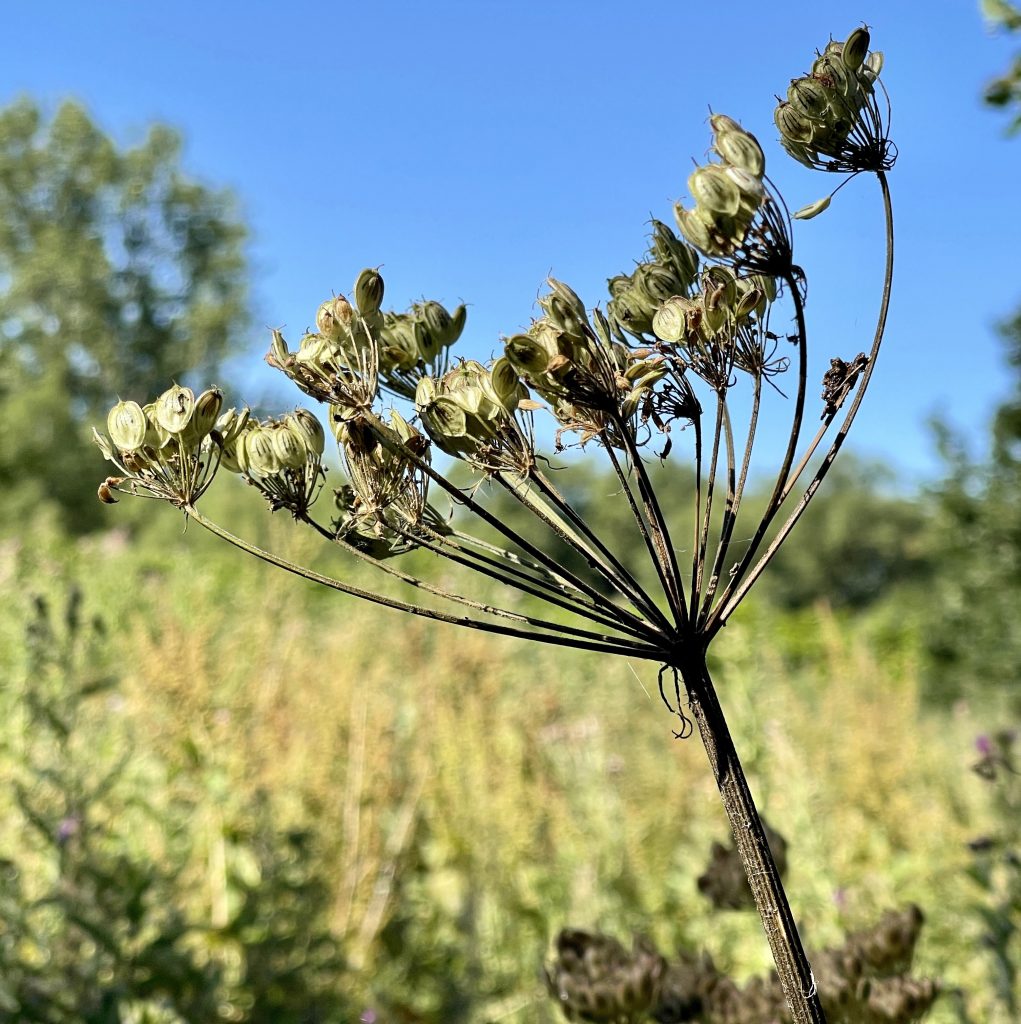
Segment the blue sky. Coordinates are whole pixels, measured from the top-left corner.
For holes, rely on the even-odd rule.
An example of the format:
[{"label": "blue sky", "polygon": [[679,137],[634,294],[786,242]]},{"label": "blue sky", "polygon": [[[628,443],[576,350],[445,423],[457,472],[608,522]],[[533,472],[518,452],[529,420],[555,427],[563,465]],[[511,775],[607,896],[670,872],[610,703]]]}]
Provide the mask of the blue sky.
[{"label": "blue sky", "polygon": [[[893,136],[902,155],[891,177],[899,239],[894,301],[883,359],[853,437],[858,451],[886,458],[911,481],[937,470],[927,418],[941,415],[980,442],[992,408],[1010,386],[994,325],[1021,302],[1017,249],[1021,141],[1003,138],[1004,119],[980,104],[981,85],[1008,62],[1012,41],[988,34],[973,1],[833,3],[531,2],[218,3],[177,0],[172,4],[47,2],[3,4],[0,40],[0,103],[28,93],[50,109],[66,96],[80,98],[103,127],[124,143],[139,139],[151,120],[167,121],[184,131],[187,168],[206,183],[232,187],[250,224],[256,324],[284,325],[296,341],[323,297],[349,288],[360,267],[383,264],[389,308],[423,297],[470,304],[463,354],[486,358],[499,348],[499,336],[527,325],[546,274],[568,280],[590,305],[605,300],[605,280],[642,256],[649,215],[668,221],[693,164],[709,147],[708,108],[728,113],[761,138],[771,175],[793,209],[822,196],[837,180],[797,166],[779,150],[772,123],[774,96],[809,66],[815,49],[866,21],[887,61],[883,77],[894,103]],[[795,257],[808,271],[813,378],[819,380],[832,355],[850,356],[868,347],[881,270],[881,215],[876,184],[862,178],[844,189],[825,216],[797,227]],[[273,372],[260,362],[269,335],[255,328],[245,374],[251,399],[277,387]],[[281,406],[295,398],[280,389]]]}]

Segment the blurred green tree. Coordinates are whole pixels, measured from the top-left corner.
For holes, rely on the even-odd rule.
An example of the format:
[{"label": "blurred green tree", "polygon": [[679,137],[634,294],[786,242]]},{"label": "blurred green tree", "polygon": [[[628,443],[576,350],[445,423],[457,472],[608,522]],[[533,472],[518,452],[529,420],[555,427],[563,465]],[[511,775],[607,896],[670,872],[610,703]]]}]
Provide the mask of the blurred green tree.
[{"label": "blurred green tree", "polygon": [[[1016,112],[1009,128],[1011,134],[1021,129],[1021,51],[1015,55],[1011,64],[1005,72],[992,80],[987,86],[985,92],[985,101],[994,106],[1012,109]],[[1014,32],[1021,30],[1021,9],[1006,0],[982,0],[981,7],[987,20],[993,28]]]},{"label": "blurred green tree", "polygon": [[12,524],[43,500],[54,503],[68,527],[82,532],[99,523],[98,504],[94,499],[95,457],[87,423],[100,417],[111,393],[130,394],[145,390],[154,381],[195,374],[206,380],[237,345],[246,327],[244,229],[230,193],[211,189],[189,178],[179,167],[180,137],[168,127],[154,124],[137,147],[119,148],[76,102],[65,102],[48,121],[35,103],[24,98],[0,112],[0,521]]}]

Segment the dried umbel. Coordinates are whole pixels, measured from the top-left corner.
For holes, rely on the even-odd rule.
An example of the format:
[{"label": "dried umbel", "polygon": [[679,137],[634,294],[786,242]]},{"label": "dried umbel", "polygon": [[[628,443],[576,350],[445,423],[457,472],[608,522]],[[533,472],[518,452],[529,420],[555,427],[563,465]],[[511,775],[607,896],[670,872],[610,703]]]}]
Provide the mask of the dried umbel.
[{"label": "dried umbel", "polygon": [[690,296],[700,266],[696,250],[676,237],[668,226],[653,219],[653,232],[647,260],[639,263],[630,275],[620,274],[610,279],[608,283],[611,299],[607,307],[607,314],[611,324],[644,343],[653,332],[653,319],[663,303],[676,296]]},{"label": "dried umbel", "polygon": [[[551,997],[561,1006],[568,1020],[618,1021],[651,1020],[664,1024],[790,1024],[792,1017],[776,975],[753,978],[742,985],[720,971],[707,954],[698,955],[682,950],[668,962],[644,939],[631,957],[612,936],[565,929],[557,939],[558,959],[545,970]],[[813,956],[818,992],[828,1020],[834,1024],[913,1024],[925,1017],[942,990],[939,982],[907,975],[922,916],[915,906],[901,911],[887,911],[873,928],[848,936],[844,943]],[[614,970],[628,977],[640,959],[654,977],[653,995],[646,1010],[637,1016],[612,1016],[622,1004],[612,996]],[[896,945],[897,959],[867,955],[862,947],[874,949],[877,943],[888,952]],[[588,1015],[597,990],[603,997],[598,1007],[609,1016]]]},{"label": "dried umbel", "polygon": [[709,118],[714,134],[713,152],[720,160],[697,167],[688,180],[689,192],[695,204],[689,211],[680,201],[674,207],[675,217],[682,236],[707,257],[728,262],[741,269],[775,276],[789,272],[791,265],[791,250],[786,215],[767,187],[764,156],[757,140],[726,115],[714,114]]},{"label": "dried umbel", "polygon": [[99,496],[109,503],[117,501],[112,492],[118,490],[164,499],[180,507],[194,503],[209,486],[220,463],[222,452],[222,438],[213,430],[223,399],[222,392],[216,388],[207,389],[197,397],[190,388],[175,385],[144,407],[133,401],[120,401],[112,408],[107,419],[108,436],[93,428],[93,435],[105,458],[117,466],[123,475],[105,480]]},{"label": "dried umbel", "polygon": [[[820,1024],[822,1010],[770,848],[707,668],[706,652],[798,522],[844,443],[874,369],[889,309],[893,256],[892,203],[884,169],[892,160],[875,99],[879,64],[863,31],[823,53],[811,75],[794,85],[780,121],[787,147],[798,159],[829,170],[876,170],[886,229],[882,293],[871,346],[851,360],[809,350],[806,274],[794,264],[786,206],[769,184],[762,150],[754,136],[726,115],[712,114],[712,157],[688,179],[694,204],[676,210],[682,237],[655,220],[649,252],[629,273],[612,277],[607,310],[589,309],[571,287],[552,277],[531,326],[504,340],[502,356],[492,362],[450,358],[465,323],[465,309],[422,300],[401,313],[383,310],[384,282],[377,268],[360,272],[350,295],[326,300],[294,353],[276,331],[268,360],[326,407],[346,478],[334,487],[336,518],[321,523],[311,507],[322,481],[322,439],[310,412],[257,422],[233,410],[220,414],[220,395],[173,388],[150,408],[121,403],[100,443],[119,471],[100,486],[104,501],[126,490],[166,498],[211,532],[266,561],[340,592],[457,626],[655,664],[663,703],[682,723],[679,738],[698,726],[742,859],[796,1024]],[[270,501],[338,548],[415,590],[449,603],[413,603],[302,567],[231,534],[195,508],[195,501],[221,463],[258,486]],[[552,413],[557,453],[566,434],[600,449],[615,479],[608,500],[621,500],[635,532],[631,540],[601,532],[560,480],[557,455],[536,451],[531,418]],[[581,983],[565,968],[562,1003],[575,1014],[634,1013],[636,1002],[610,1000],[610,982]],[[521,504],[531,518],[525,529],[487,503],[493,491]],[[760,423],[769,421],[786,433],[775,462],[763,457]],[[616,972],[641,995],[647,982],[632,975],[637,952],[628,963],[607,952]],[[759,503],[746,502],[746,484],[765,470],[771,483]],[[680,474],[652,476],[649,456],[683,461]],[[470,571],[418,579],[410,570],[448,564]],[[831,363],[817,399],[809,367]],[[402,565],[391,557],[414,549],[429,555]],[[677,512],[691,523],[685,537],[676,536]],[[429,492],[444,496],[443,515],[429,504]],[[721,984],[713,997],[721,1005],[731,987]],[[461,461],[461,470],[447,474],[446,457]],[[509,593],[513,599],[497,606],[492,595]],[[754,1000],[771,998],[764,982]],[[400,408],[383,410],[386,393]],[[774,378],[791,371],[782,391]],[[819,414],[811,435],[803,427]]]},{"label": "dried umbel", "polygon": [[858,28],[843,42],[831,40],[815,61],[809,74],[793,80],[787,91],[787,98],[777,106],[774,117],[784,147],[790,155],[808,167],[836,172],[885,171],[893,166],[897,154],[888,137],[889,110],[881,111],[876,94],[876,87],[883,64],[883,54],[868,51],[870,39],[868,29]]},{"label": "dried umbel", "polygon": [[568,1021],[599,1022],[603,1024],[632,1024],[643,1019],[656,1004],[660,982],[666,967],[665,961],[645,938],[635,937],[632,951],[628,953],[617,940],[609,936],[577,930],[564,930],[557,936],[555,961],[546,967],[546,983],[551,996],[559,1005]]},{"label": "dried umbel", "polygon": [[415,399],[416,409],[430,438],[445,453],[461,458],[485,472],[508,470],[525,477],[534,461],[534,445],[528,409],[528,392],[507,358],[501,358],[488,367],[474,360],[463,360],[440,378],[424,377],[418,383]]},{"label": "dried umbel", "polygon": [[324,451],[325,433],[317,417],[307,409],[299,408],[279,419],[255,420],[246,415],[241,423],[232,409],[223,421],[224,467],[242,475],[265,496],[273,510],[286,509],[299,518],[305,516],[317,497],[324,475],[321,460]]},{"label": "dried umbel", "polygon": [[348,420],[337,415],[335,408],[331,413],[331,424],[350,483],[350,490],[343,489],[337,494],[341,517],[335,524],[337,535],[356,543],[358,537],[370,537],[407,549],[410,532],[421,523],[426,510],[427,484],[420,464],[428,455],[428,440],[396,411],[391,411],[389,424],[373,424],[363,419]]}]

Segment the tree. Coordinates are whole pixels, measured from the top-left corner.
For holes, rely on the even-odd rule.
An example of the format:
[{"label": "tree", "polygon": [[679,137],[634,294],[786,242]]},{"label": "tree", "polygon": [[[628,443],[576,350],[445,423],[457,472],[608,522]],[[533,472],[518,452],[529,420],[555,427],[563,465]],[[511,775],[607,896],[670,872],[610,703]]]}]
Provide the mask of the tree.
[{"label": "tree", "polygon": [[66,524],[81,531],[97,523],[89,476],[80,467],[95,459],[87,425],[112,393],[130,393],[151,380],[212,373],[240,339],[246,322],[244,231],[229,193],[212,190],[188,177],[179,167],[180,137],[165,125],[153,125],[140,145],[119,149],[75,102],[65,102],[48,122],[34,102],[23,100],[0,112],[0,506],[8,523],[42,500],[55,502]]},{"label": "tree", "polygon": [[[1014,57],[1009,68],[990,82],[985,89],[985,99],[990,105],[1018,110],[1021,106],[1021,52]],[[985,16],[992,26],[1011,32],[1021,31],[1021,10],[1006,0],[982,0],[982,9]],[[1016,113],[1008,130],[1012,133],[1021,129],[1021,113]]]}]

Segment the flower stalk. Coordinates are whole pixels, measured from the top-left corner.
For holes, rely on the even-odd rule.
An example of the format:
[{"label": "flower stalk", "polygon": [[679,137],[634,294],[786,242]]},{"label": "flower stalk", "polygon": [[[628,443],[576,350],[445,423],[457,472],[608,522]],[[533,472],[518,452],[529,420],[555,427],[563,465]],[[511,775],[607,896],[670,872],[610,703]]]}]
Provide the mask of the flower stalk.
[{"label": "flower stalk", "polygon": [[[882,55],[869,52],[869,32],[859,28],[842,42],[831,41],[809,74],[793,81],[775,116],[785,150],[807,166],[847,175],[830,197],[799,212],[805,217],[823,214],[843,184],[863,173],[875,173],[880,185],[886,228],[885,272],[878,319],[869,355],[833,356],[823,384],[819,429],[805,446],[801,436],[810,413],[805,273],[794,261],[791,217],[765,173],[766,157],[755,137],[726,115],[712,114],[712,156],[687,179],[693,203],[674,206],[679,234],[655,220],[649,250],[632,272],[611,277],[606,311],[588,308],[568,284],[550,277],[537,319],[504,340],[504,354],[490,363],[450,357],[466,325],[465,305],[450,312],[437,301],[416,302],[407,312],[383,310],[383,277],[371,267],[358,274],[351,303],[342,294],[325,301],[295,352],[275,330],[267,361],[323,406],[347,482],[331,490],[336,517],[326,522],[312,512],[326,491],[325,432],[314,412],[302,408],[260,422],[245,409],[223,412],[218,388],[199,395],[176,385],[147,406],[120,401],[96,442],[118,471],[99,486],[102,501],[130,494],[166,500],[212,534],[256,557],[325,587],[395,610],[495,634],[658,664],[660,696],[687,736],[690,708],[709,759],[795,1023],[824,1021],[811,972],[763,827],[706,664],[707,649],[795,526],[827,474],[861,406],[885,332],[893,270],[893,220],[887,174],[896,156],[878,95]],[[417,592],[424,604],[390,597],[288,561],[238,537],[200,512],[196,504],[221,469],[240,476],[264,497],[272,511],[286,511],[337,549]],[[536,450],[535,415],[553,417],[557,448],[595,446],[605,455],[644,551],[644,564],[630,564],[553,483],[544,468],[556,458]],[[788,433],[764,509],[751,519],[744,506],[761,419],[772,412],[785,418]],[[687,441],[693,520],[687,552],[674,545],[680,497],[655,483],[648,462],[676,460]],[[457,587],[407,571],[394,561],[417,549],[458,569]],[[485,503],[492,490],[510,496],[536,524],[525,532]],[[798,488],[845,404],[848,410],[807,486]],[[743,431],[734,425],[732,394],[744,390],[751,408]],[[472,474],[467,486],[434,463],[436,451]],[[788,406],[775,379],[788,371],[796,378]],[[493,586],[521,601],[490,600]],[[786,337],[773,331],[783,316],[790,327]],[[734,539],[749,537],[733,560]]]}]

